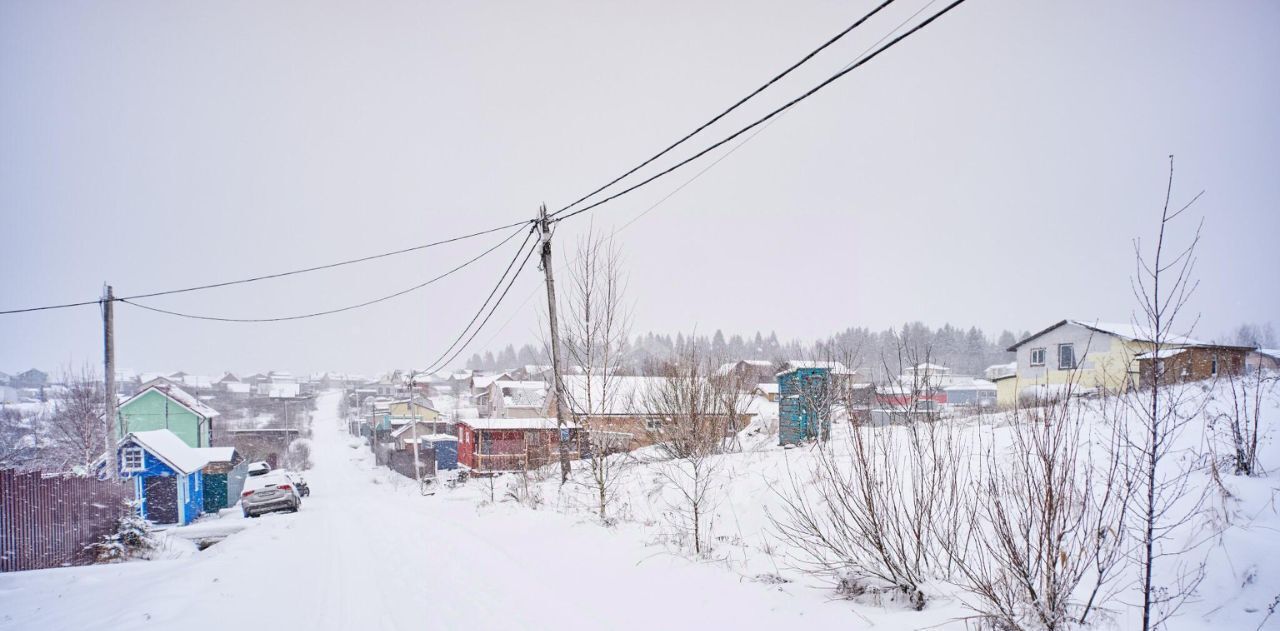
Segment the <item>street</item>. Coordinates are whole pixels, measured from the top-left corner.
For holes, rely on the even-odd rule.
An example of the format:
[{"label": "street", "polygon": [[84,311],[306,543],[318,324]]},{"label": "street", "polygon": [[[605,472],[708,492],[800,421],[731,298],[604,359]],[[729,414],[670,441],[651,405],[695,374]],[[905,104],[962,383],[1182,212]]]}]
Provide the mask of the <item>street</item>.
[{"label": "street", "polygon": [[[422,498],[408,479],[397,485],[387,469],[371,470],[368,450],[338,428],[336,394],[321,395],[314,425],[314,469],[306,473],[313,491],[298,514],[267,514],[224,541],[185,559],[46,570],[0,575],[0,629],[224,629],[231,625],[277,629],[448,629],[761,628],[784,621],[848,623],[857,618],[839,606],[819,606],[717,568],[674,557],[573,517],[504,504],[477,508],[475,494],[462,489]],[[225,510],[221,521],[243,519]]]}]

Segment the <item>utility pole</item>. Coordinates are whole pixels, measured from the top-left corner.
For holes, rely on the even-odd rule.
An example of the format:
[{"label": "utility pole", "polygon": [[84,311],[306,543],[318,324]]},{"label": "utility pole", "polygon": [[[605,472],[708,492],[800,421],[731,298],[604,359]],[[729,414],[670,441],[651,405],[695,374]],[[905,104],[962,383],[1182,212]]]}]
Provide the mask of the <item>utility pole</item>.
[{"label": "utility pole", "polygon": [[411,429],[413,444],[415,478],[421,490],[422,482],[421,469],[419,459],[419,439],[417,430],[418,422],[418,413],[415,401],[414,393],[416,372],[410,374],[409,382],[409,405],[412,411],[412,418],[411,423],[414,425]]},{"label": "utility pole", "polygon": [[113,317],[113,307],[114,299],[112,286],[107,285],[102,303],[102,309],[104,332],[104,388],[105,392],[104,413],[106,424],[106,479],[116,481],[118,470],[116,443],[117,401],[116,395]]},{"label": "utility pole", "polygon": [[540,208],[537,220],[541,243],[540,266],[544,272],[548,301],[548,312],[552,352],[553,386],[552,391],[555,398],[557,425],[557,440],[561,472],[561,484],[565,483],[570,473],[570,463],[566,446],[566,427],[561,362],[560,341],[556,311],[556,302],[552,264],[551,233],[551,224],[544,203]]}]

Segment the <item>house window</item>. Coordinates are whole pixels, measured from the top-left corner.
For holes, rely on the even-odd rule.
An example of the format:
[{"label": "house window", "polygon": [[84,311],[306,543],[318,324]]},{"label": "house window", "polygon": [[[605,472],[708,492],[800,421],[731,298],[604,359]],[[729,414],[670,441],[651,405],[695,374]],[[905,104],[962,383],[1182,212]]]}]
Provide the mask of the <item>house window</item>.
[{"label": "house window", "polygon": [[1033,348],[1030,352],[1030,365],[1034,367],[1037,366],[1045,366],[1045,358],[1046,350],[1043,348]]},{"label": "house window", "polygon": [[142,471],[144,467],[143,449],[136,447],[128,447],[121,450],[121,471],[128,472]]},{"label": "house window", "polygon": [[1218,360],[1216,357],[1211,360],[1211,376],[1217,376],[1218,372]]},{"label": "house window", "polygon": [[1058,347],[1058,370],[1065,370],[1073,369],[1076,367],[1074,351],[1074,344],[1060,344]]},{"label": "house window", "polygon": [[662,425],[661,419],[655,418],[645,418],[645,428],[647,431],[654,432],[661,431]]}]

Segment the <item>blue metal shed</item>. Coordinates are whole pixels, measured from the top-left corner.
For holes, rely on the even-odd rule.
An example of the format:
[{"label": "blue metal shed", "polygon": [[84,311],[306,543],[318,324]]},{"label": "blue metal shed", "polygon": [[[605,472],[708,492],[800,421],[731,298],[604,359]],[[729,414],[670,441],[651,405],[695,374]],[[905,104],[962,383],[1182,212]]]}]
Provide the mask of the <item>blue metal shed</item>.
[{"label": "blue metal shed", "polygon": [[456,437],[445,434],[435,434],[421,438],[422,443],[432,446],[435,454],[437,470],[452,470],[458,468],[458,441]]},{"label": "blue metal shed", "polygon": [[825,440],[830,434],[830,403],[828,395],[831,387],[831,376],[829,367],[798,367],[778,374],[779,396],[779,445],[798,444],[806,440],[817,438]]}]

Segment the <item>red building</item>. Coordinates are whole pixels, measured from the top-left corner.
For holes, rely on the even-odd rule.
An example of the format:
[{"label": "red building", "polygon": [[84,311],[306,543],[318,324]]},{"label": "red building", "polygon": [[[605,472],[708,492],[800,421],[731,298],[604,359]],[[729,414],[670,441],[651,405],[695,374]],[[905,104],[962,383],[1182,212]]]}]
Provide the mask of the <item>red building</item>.
[{"label": "red building", "polygon": [[[559,458],[559,446],[557,420],[553,418],[481,418],[477,419],[461,419],[458,423],[458,462],[478,473],[490,473],[536,469]],[[564,443],[571,459],[579,458],[577,425],[566,421],[566,434]]]}]

